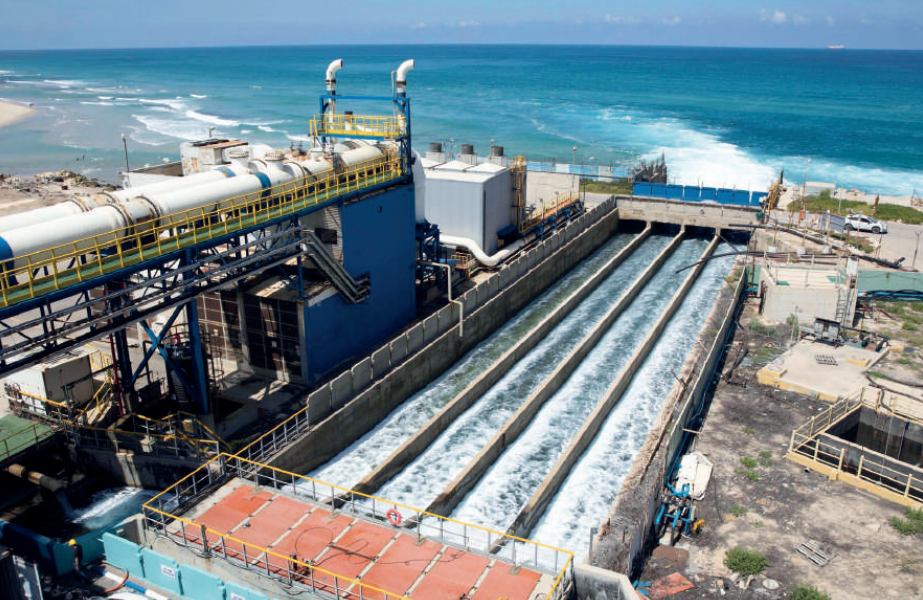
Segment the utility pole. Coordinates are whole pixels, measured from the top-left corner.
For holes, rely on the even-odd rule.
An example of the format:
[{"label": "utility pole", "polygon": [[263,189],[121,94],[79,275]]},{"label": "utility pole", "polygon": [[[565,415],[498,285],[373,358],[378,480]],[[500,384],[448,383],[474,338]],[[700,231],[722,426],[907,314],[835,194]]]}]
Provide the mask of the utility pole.
[{"label": "utility pole", "polygon": [[128,185],[125,186],[130,188],[130,183],[129,174],[130,170],[128,157],[127,144],[127,139],[124,133],[120,135],[123,143],[126,169],[125,167],[125,181]]}]

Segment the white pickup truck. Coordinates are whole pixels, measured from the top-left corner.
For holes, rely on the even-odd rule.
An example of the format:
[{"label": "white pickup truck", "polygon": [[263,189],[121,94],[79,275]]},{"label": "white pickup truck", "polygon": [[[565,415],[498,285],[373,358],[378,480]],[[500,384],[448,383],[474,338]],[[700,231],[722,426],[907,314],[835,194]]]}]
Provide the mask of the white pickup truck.
[{"label": "white pickup truck", "polygon": [[847,216],[843,227],[845,231],[849,231],[853,230],[870,232],[875,234],[888,233],[887,224],[870,217],[863,214],[853,214]]}]

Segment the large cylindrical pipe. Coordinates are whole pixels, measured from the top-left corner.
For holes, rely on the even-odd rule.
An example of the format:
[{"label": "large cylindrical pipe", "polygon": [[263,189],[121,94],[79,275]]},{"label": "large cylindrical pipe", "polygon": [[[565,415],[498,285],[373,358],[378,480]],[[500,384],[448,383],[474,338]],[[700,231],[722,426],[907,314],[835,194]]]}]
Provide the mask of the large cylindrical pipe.
[{"label": "large cylindrical pipe", "polygon": [[395,80],[397,96],[406,97],[407,73],[414,68],[416,62],[412,59],[410,59],[405,61],[399,66]]},{"label": "large cylindrical pipe", "polygon": [[36,471],[32,471],[21,465],[15,463],[7,467],[6,471],[13,475],[29,481],[47,489],[53,493],[58,493],[62,491],[66,488],[66,484],[62,481]]},{"label": "large cylindrical pipe", "polygon": [[[326,71],[326,81],[325,81],[328,94],[335,97],[337,88],[336,77],[336,72],[342,68],[344,63],[342,59],[336,59],[329,64]],[[336,114],[336,99],[330,99],[330,114]]]},{"label": "large cylindrical pipe", "polygon": [[469,250],[479,262],[486,267],[491,268],[495,267],[505,260],[525,245],[535,239],[535,235],[531,234],[512,243],[492,255],[487,255],[474,240],[465,237],[446,235],[440,234],[440,242],[450,246],[463,247]]},{"label": "large cylindrical pipe", "polygon": [[103,206],[109,203],[108,199],[97,196],[74,198],[62,203],[38,209],[13,214],[0,218],[0,233],[33,225],[45,223],[59,219],[81,214],[99,206]]},{"label": "large cylindrical pipe", "polygon": [[249,172],[235,165],[228,165],[217,169],[185,177],[177,177],[167,181],[109,192],[104,192],[91,196],[73,198],[53,206],[14,214],[0,218],[0,233],[41,223],[47,223],[54,220],[73,216],[113,203],[121,203],[143,194],[155,192],[164,192],[201,185]]},{"label": "large cylindrical pipe", "polygon": [[[36,253],[31,259],[33,264],[52,257],[51,252],[40,252],[45,250],[94,236],[103,236],[99,241],[103,245],[115,240],[114,230],[121,229],[129,224],[124,213],[114,205],[108,205],[88,212],[33,225],[5,232],[0,237],[0,265],[6,265],[10,259]],[[90,239],[75,245],[74,250],[83,251],[93,248],[94,240]],[[26,264],[25,260],[16,260],[13,264],[17,268]],[[59,254],[73,250],[68,248],[62,250]],[[106,232],[113,232],[111,237],[105,236]]]}]

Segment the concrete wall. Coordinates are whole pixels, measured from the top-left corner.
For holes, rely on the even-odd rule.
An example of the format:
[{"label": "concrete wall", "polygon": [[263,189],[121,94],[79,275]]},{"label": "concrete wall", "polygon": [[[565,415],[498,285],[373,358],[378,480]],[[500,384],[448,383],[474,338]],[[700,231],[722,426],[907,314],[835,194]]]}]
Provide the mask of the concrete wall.
[{"label": "concrete wall", "polygon": [[578,175],[561,173],[552,173],[528,171],[526,185],[526,204],[532,206],[540,206],[543,199],[546,206],[551,206],[556,196],[564,196],[571,193],[576,193],[580,179]]},{"label": "concrete wall", "polygon": [[640,220],[650,222],[670,223],[690,226],[727,229],[742,229],[741,225],[754,225],[759,224],[757,217],[758,208],[712,204],[697,202],[688,202],[651,198],[639,198],[627,196],[616,196],[620,216],[621,220]]},{"label": "concrete wall", "polygon": [[[444,307],[435,317],[436,337],[424,350],[424,324],[418,324],[391,340],[388,353],[379,348],[372,353],[379,358],[376,373],[386,372],[384,361],[391,359],[390,372],[365,390],[353,385],[355,397],[340,408],[331,405],[332,390],[328,383],[308,397],[310,423],[316,423],[303,439],[291,445],[270,461],[274,466],[298,473],[305,473],[329,460],[353,441],[368,431],[402,402],[421,389],[483,340],[607,240],[618,227],[619,217],[612,201],[607,201],[571,224],[560,234],[535,246],[460,298],[465,308],[464,336],[459,336],[456,307]],[[509,283],[501,289],[501,278]],[[352,372],[348,372],[340,377],[352,377]]]},{"label": "concrete wall", "polygon": [[102,474],[111,479],[127,486],[149,489],[165,489],[200,466],[203,459],[181,459],[125,452],[115,452],[100,450],[93,450],[81,447],[78,451],[70,445],[71,458],[87,473]]}]

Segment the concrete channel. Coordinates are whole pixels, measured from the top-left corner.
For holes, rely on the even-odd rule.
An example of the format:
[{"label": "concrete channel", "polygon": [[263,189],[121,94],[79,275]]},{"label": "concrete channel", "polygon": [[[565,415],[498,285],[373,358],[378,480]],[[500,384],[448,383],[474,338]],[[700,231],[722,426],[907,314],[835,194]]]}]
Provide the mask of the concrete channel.
[{"label": "concrete channel", "polygon": [[556,393],[624,311],[633,301],[677,248],[686,233],[682,229],[608,311],[592,330],[588,332],[573,350],[528,398],[506,423],[431,504],[426,511],[438,514],[450,514],[464,497],[478,482],[486,471],[507,447],[514,443],[546,401]]},{"label": "concrete channel", "polygon": [[619,400],[650,353],[663,331],[678,309],[704,267],[707,259],[714,251],[720,241],[720,236],[716,234],[699,261],[686,278],[679,290],[675,293],[668,306],[619,374],[595,409],[536,491],[520,512],[508,531],[510,535],[521,537],[527,536],[559,489],[564,480],[595,437],[606,418]]},{"label": "concrete channel", "polygon": [[[528,332],[523,338],[507,351],[489,368],[445,405],[442,410],[406,441],[375,469],[363,478],[353,489],[361,493],[371,493],[379,489],[392,477],[420,455],[453,421],[502,378],[509,370],[538,344],[555,327],[594,291],[630,255],[651,235],[651,226],[647,227],[595,274],[570,295],[566,300]],[[645,283],[654,274],[646,274]],[[637,283],[634,288],[633,298],[637,293]]]}]

